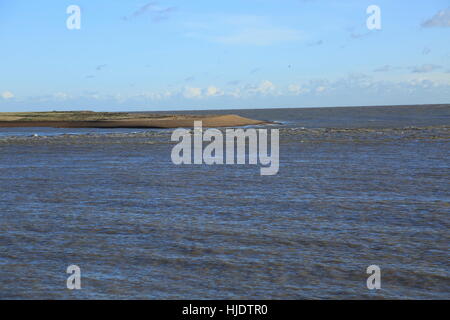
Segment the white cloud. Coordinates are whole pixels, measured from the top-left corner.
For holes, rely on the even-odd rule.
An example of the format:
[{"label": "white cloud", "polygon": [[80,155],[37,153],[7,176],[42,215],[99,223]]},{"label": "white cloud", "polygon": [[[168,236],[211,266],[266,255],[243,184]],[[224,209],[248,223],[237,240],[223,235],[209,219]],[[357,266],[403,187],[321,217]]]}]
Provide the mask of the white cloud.
[{"label": "white cloud", "polygon": [[424,78],[421,79],[413,79],[407,82],[407,84],[414,87],[429,88],[434,87],[438,87],[439,85],[440,84],[432,80]]},{"label": "white cloud", "polygon": [[318,93],[322,93],[322,92],[326,91],[327,88],[323,86],[320,86],[316,88],[316,92]]},{"label": "white cloud", "polygon": [[185,88],[183,95],[184,97],[189,99],[196,98],[201,98],[202,94],[202,89],[200,88],[189,87]]},{"label": "white cloud", "polygon": [[234,89],[228,93],[231,97],[237,98],[241,97],[242,93],[240,88],[236,88]]},{"label": "white cloud", "polygon": [[261,83],[256,91],[264,95],[268,94],[274,91],[275,89],[275,85],[271,82],[267,80],[266,80],[262,82]]},{"label": "white cloud", "polygon": [[[222,90],[214,85],[210,85],[206,87],[186,87],[180,90],[175,89],[172,91],[166,91],[164,95],[156,93],[147,93],[140,96],[152,99],[152,100],[169,98],[178,96],[187,99],[192,99],[215,98],[225,96],[227,97],[240,98],[255,96],[267,96],[269,95],[276,96],[281,93],[276,90],[276,86],[269,80],[265,80],[257,84],[247,84],[243,86],[226,90]],[[301,89],[305,92],[306,92],[306,89]]]},{"label": "white cloud", "polygon": [[174,94],[173,92],[168,90],[163,90],[165,91],[157,92],[145,92],[137,96],[137,98],[142,98],[152,100],[161,100],[169,98],[173,96]]},{"label": "white cloud", "polygon": [[217,96],[222,94],[220,90],[217,87],[213,86],[209,86],[206,90],[206,96]]},{"label": "white cloud", "polygon": [[271,94],[276,94],[275,88],[276,88],[274,84],[270,81],[269,80],[265,80],[260,83],[256,85],[254,84],[248,84],[242,87],[240,91],[240,96],[248,96],[263,95],[263,96]]},{"label": "white cloud", "polygon": [[61,100],[66,100],[70,97],[67,93],[59,92],[57,93],[56,94],[55,92],[54,97]]},{"label": "white cloud", "polygon": [[303,87],[297,84],[292,84],[288,86],[288,91],[293,94],[295,95],[299,95],[303,94],[311,92],[310,91],[310,89],[306,88]]},{"label": "white cloud", "polygon": [[9,91],[6,91],[2,93],[1,96],[4,99],[9,99],[14,98],[14,94],[13,93]]}]

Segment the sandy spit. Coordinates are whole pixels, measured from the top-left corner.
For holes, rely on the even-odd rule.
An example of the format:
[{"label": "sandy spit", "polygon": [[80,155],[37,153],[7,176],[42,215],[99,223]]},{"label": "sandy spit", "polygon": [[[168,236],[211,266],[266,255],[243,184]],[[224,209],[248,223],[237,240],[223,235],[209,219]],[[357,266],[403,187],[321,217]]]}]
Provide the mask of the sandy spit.
[{"label": "sandy spit", "polygon": [[44,119],[22,120],[16,118],[11,121],[0,121],[0,127],[43,127],[66,128],[167,128],[190,127],[194,127],[194,121],[202,121],[203,127],[229,127],[264,124],[267,124],[267,121],[254,120],[234,115],[208,116],[182,116],[178,115],[174,116],[152,118],[138,117],[135,119],[131,118],[114,120],[70,120],[48,120]]}]

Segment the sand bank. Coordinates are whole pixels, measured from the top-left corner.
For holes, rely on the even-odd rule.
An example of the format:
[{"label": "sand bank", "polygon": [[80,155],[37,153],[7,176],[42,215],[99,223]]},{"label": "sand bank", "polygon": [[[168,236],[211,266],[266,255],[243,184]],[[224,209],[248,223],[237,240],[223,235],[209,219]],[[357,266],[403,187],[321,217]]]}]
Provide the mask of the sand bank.
[{"label": "sand bank", "polygon": [[195,121],[203,121],[203,127],[230,127],[263,124],[268,123],[267,121],[254,120],[234,115],[207,116],[187,115],[166,115],[143,113],[117,113],[99,112],[82,111],[78,112],[41,112],[19,113],[0,113],[0,127],[43,127],[66,128],[164,128],[193,127]]}]

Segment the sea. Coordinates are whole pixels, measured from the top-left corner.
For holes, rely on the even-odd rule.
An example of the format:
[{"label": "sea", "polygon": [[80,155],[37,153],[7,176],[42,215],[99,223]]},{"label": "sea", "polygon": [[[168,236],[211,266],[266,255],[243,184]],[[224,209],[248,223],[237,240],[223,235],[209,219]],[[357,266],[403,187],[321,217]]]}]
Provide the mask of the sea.
[{"label": "sea", "polygon": [[[258,165],[175,165],[170,158],[175,142],[171,141],[172,129],[102,129],[0,128],[0,299],[450,299],[449,227],[450,221],[450,104],[444,105],[184,111],[171,113],[212,114],[233,114],[276,123],[255,128],[279,130],[280,161],[278,175],[262,176]],[[380,269],[380,289],[368,289],[369,265]],[[73,275],[68,266],[78,266],[82,288],[71,290],[67,286]]]}]

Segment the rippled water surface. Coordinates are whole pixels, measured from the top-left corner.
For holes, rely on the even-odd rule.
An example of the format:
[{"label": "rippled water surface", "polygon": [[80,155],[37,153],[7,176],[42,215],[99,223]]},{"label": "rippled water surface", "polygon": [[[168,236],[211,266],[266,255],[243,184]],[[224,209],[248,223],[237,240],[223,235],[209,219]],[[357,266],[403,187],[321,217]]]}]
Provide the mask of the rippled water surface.
[{"label": "rippled water surface", "polygon": [[[17,128],[0,128],[0,298],[67,298],[208,299],[234,298],[255,299],[344,298],[450,298],[449,237],[450,190],[450,105],[417,107],[259,110],[234,110],[237,115],[280,121],[280,170],[277,176],[260,176],[258,166],[245,165],[209,166],[204,165],[176,166],[171,163],[171,130],[120,130]],[[72,264],[80,266],[82,274],[82,289],[77,291],[66,290],[66,267]],[[366,288],[366,268],[373,264],[380,266],[382,273],[382,289],[374,292]]]}]

